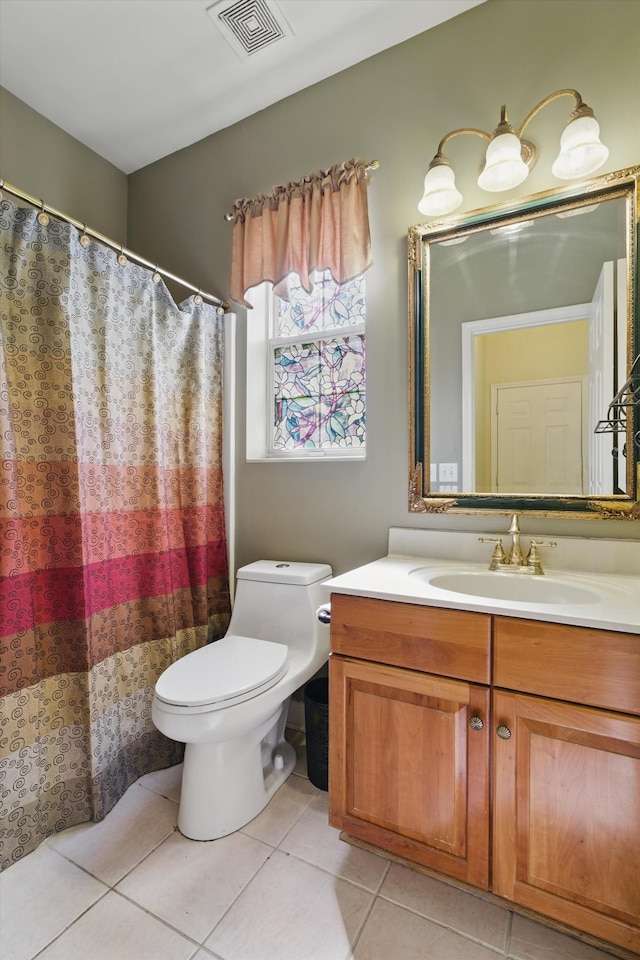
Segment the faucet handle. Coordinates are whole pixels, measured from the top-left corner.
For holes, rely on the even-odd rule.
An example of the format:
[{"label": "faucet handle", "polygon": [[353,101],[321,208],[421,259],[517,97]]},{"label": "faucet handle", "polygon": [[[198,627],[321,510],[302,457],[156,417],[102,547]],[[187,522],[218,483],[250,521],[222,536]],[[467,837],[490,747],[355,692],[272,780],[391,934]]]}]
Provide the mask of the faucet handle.
[{"label": "faucet handle", "polygon": [[526,563],[527,567],[535,574],[540,575],[544,573],[537,547],[542,546],[554,547],[557,546],[556,541],[547,540],[543,540],[532,538],[530,542],[530,548],[527,556]]},{"label": "faucet handle", "polygon": [[479,537],[478,541],[483,543],[488,542],[495,543],[496,545],[493,551],[489,567],[489,570],[495,570],[499,564],[504,564],[506,561],[506,556],[502,544],[502,537]]}]

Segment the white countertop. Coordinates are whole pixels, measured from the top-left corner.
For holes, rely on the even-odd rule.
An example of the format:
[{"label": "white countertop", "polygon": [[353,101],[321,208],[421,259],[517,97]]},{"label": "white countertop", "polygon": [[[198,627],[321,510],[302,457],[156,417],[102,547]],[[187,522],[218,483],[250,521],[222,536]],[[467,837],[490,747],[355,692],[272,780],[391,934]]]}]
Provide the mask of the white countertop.
[{"label": "white countertop", "polygon": [[[485,552],[484,563],[477,563],[477,551],[470,561],[459,559],[463,534],[452,534],[449,544],[441,531],[433,538],[418,539],[414,530],[409,538],[402,536],[402,531],[391,529],[389,546],[410,544],[421,547],[419,554],[390,552],[387,556],[328,580],[324,585],[328,593],[338,593],[455,609],[640,634],[640,576],[635,572],[636,558],[640,556],[640,543],[634,542],[620,550],[622,572],[611,569],[612,563],[603,563],[607,573],[556,568],[549,563],[541,579],[546,578],[549,584],[565,584],[588,590],[591,595],[587,603],[545,603],[495,599],[487,596],[474,596],[438,588],[428,581],[432,576],[464,572],[487,572],[490,553]],[[534,575],[494,572],[491,577],[530,577]],[[575,544],[566,542],[564,554],[571,556],[575,551]],[[590,553],[589,567],[594,566],[593,555],[599,553],[596,546]],[[428,556],[429,545],[437,556]],[[478,534],[468,535],[476,543]],[[563,539],[569,541],[575,538],[553,538],[559,542]],[[611,553],[617,553],[606,545],[602,546]],[[445,555],[454,553],[455,559]]]}]

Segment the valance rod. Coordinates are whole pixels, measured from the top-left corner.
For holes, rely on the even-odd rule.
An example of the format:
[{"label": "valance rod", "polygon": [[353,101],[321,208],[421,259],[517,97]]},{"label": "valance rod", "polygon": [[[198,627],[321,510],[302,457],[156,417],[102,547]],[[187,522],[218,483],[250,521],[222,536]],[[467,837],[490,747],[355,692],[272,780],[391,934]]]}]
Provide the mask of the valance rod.
[{"label": "valance rod", "polygon": [[51,215],[58,219],[66,222],[75,227],[83,233],[110,247],[125,257],[142,265],[194,292],[204,300],[218,306],[218,313],[222,314],[228,310],[229,306],[227,302],[211,294],[207,293],[137,254],[120,244],[90,228],[83,223],[58,210],[4,181],[0,179],[0,189],[21,199],[43,212]]},{"label": "valance rod", "polygon": [[[365,169],[368,174],[371,171],[379,168],[380,164],[379,160],[374,160],[365,165]],[[227,212],[224,216],[225,221],[232,222],[234,218],[234,214],[231,212]]]}]

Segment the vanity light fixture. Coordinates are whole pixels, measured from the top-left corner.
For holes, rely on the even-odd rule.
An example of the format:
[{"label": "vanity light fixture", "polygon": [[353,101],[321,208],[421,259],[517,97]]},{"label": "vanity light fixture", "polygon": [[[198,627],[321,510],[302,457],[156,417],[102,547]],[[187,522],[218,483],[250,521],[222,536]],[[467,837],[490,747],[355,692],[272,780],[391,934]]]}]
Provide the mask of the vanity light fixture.
[{"label": "vanity light fixture", "polygon": [[478,179],[478,186],[490,192],[500,192],[514,188],[525,180],[537,160],[537,151],[534,144],[523,138],[524,131],[532,119],[548,104],[562,96],[574,96],[576,104],[568,119],[560,140],[560,152],[552,166],[552,172],[555,177],[568,180],[587,176],[601,167],[607,159],[609,151],[599,140],[599,127],[592,109],[584,103],[578,91],[571,89],[562,89],[546,97],[531,110],[516,132],[509,121],[506,106],[502,106],[500,122],[492,134],[476,128],[462,128],[451,131],[443,137],[431,162],[424,181],[424,193],[418,208],[423,215],[430,217],[446,216],[462,203],[463,198],[456,186],[454,173],[449,161],[442,151],[448,141],[459,135],[472,134],[488,141],[484,167]]}]

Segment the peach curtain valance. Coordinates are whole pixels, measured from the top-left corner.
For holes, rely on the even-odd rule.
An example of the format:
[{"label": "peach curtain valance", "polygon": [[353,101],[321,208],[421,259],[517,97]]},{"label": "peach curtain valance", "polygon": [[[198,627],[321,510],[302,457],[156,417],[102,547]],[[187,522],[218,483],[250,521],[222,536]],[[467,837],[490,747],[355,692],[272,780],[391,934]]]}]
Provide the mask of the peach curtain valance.
[{"label": "peach curtain valance", "polygon": [[234,202],[231,281],[230,298],[245,307],[251,308],[245,297],[248,290],[264,281],[271,281],[278,296],[288,300],[287,276],[292,273],[297,274],[304,289],[310,291],[312,287],[310,276],[313,271],[329,270],[337,283],[343,283],[363,273],[371,264],[371,255],[367,195],[368,176],[365,161],[354,159],[333,166],[328,170],[311,173],[301,181],[275,187],[270,196],[260,195],[252,200],[241,199]]}]

